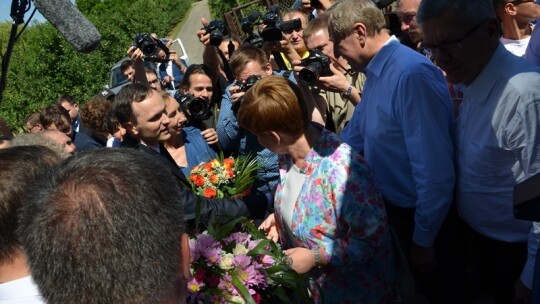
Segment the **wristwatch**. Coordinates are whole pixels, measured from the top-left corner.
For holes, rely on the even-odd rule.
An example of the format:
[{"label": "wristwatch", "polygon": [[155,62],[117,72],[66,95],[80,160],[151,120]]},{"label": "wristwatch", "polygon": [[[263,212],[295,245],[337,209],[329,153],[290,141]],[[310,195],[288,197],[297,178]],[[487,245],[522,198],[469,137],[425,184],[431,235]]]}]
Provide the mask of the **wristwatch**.
[{"label": "wristwatch", "polygon": [[354,86],[350,85],[349,86],[346,91],[345,91],[340,94],[341,98],[346,100],[350,99],[352,92],[353,87]]}]

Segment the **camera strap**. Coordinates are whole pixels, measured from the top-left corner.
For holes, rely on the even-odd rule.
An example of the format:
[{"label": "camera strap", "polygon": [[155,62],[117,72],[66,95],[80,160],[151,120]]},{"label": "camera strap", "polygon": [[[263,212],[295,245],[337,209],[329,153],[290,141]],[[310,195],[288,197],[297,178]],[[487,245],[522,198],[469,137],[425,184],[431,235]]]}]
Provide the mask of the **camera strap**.
[{"label": "camera strap", "polygon": [[[224,71],[229,82],[231,83],[233,82],[235,78],[232,72],[232,70],[227,59],[226,60],[225,56],[221,50],[216,46],[216,49],[223,63],[224,69]],[[232,55],[231,53],[228,54]]]}]

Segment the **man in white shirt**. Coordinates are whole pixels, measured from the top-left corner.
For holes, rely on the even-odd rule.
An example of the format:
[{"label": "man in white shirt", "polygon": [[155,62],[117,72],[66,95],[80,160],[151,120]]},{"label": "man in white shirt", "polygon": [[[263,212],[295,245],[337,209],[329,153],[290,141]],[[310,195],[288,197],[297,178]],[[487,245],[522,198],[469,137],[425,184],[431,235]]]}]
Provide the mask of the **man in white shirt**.
[{"label": "man in white shirt", "polygon": [[22,147],[14,147],[0,150],[0,232],[0,277],[0,304],[26,304],[43,303],[39,292],[30,275],[27,262],[27,257],[23,250],[20,236],[18,232],[19,212],[25,202],[24,195],[29,185],[59,162],[60,158],[55,152],[42,146],[26,146]]},{"label": "man in white shirt", "polygon": [[493,4],[497,15],[501,22],[503,35],[500,39],[505,48],[515,55],[522,57],[525,53],[528,44],[530,40],[533,28],[530,22],[540,17],[540,6],[534,3],[534,0],[493,0]]}]

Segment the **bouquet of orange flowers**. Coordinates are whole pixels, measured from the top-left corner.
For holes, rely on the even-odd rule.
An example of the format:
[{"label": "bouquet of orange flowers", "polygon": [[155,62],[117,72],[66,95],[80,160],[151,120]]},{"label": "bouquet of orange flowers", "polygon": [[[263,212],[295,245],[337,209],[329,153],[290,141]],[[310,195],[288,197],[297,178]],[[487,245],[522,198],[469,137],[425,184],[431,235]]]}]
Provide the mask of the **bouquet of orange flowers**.
[{"label": "bouquet of orange flowers", "polygon": [[208,198],[217,198],[240,197],[246,196],[249,192],[252,184],[255,178],[254,172],[258,169],[258,165],[255,159],[249,156],[236,158],[231,157],[225,158],[221,153],[218,157],[208,162],[199,164],[192,169],[189,178],[195,193]]}]

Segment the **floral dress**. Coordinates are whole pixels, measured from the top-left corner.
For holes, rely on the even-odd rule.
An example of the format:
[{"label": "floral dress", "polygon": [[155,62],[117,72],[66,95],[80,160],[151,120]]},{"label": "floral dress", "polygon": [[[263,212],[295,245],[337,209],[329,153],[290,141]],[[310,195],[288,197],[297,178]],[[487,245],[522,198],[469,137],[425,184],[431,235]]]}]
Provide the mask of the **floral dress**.
[{"label": "floral dress", "polygon": [[310,273],[312,280],[311,291],[317,303],[391,303],[397,300],[396,290],[397,286],[394,263],[391,247],[390,231],[381,195],[370,169],[362,157],[335,135],[324,129],[322,135],[305,158],[305,166],[301,169],[307,176],[295,204],[292,219],[291,229],[293,240],[286,238],[283,228],[286,224],[281,222],[282,193],[287,173],[291,166],[290,155],[280,155],[280,182],[276,190],[275,203],[275,214],[281,242],[284,248],[301,247],[312,249],[319,247],[324,249],[324,257],[329,263],[321,269],[313,268]]}]

